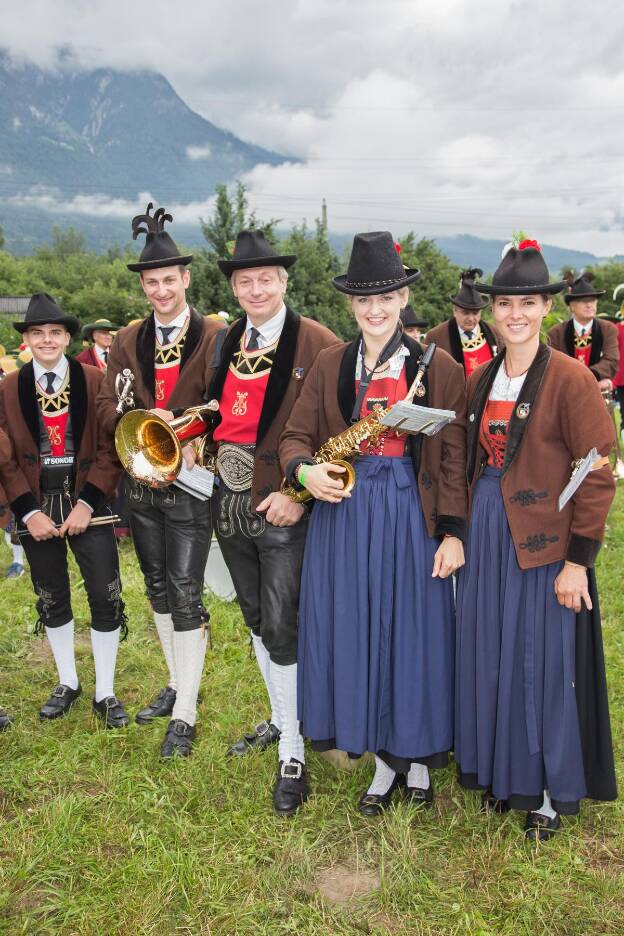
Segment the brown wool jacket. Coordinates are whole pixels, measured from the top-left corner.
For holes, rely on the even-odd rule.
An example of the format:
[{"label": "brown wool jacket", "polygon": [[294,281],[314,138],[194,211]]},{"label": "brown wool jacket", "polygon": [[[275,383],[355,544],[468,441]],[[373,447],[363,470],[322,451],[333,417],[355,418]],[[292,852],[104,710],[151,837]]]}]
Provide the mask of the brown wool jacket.
[{"label": "brown wool jacket", "polygon": [[[603,538],[606,519],[615,491],[615,483],[610,466],[590,472],[562,511],[558,510],[558,498],[570,478],[573,461],[583,457],[595,446],[601,455],[609,454],[614,442],[614,426],[595,381],[586,367],[542,343],[528,372],[510,422],[501,485],[504,503],[519,566],[526,569],[566,559],[588,567],[593,566]],[[471,497],[488,458],[479,441],[480,424],[494,378],[504,359],[504,352],[476,369],[468,380],[468,423],[467,478]]]},{"label": "brown wool jacket", "polygon": [[[282,478],[278,454],[279,438],[290,414],[307,381],[307,377],[318,354],[324,349],[340,343],[338,338],[326,327],[311,319],[302,316],[287,307],[285,323],[278,343],[258,426],[250,506],[255,510],[260,502],[270,493],[280,489]],[[231,325],[224,339],[220,336],[214,339],[208,351],[205,378],[205,400],[220,399],[231,360],[239,345],[247,320],[244,316]],[[216,428],[221,420],[217,413],[212,420],[212,429]]]},{"label": "brown wool jacket", "polygon": [[[96,511],[113,498],[121,471],[115,452],[112,436],[102,429],[96,414],[96,400],[104,375],[95,368],[69,359],[70,377],[70,398],[69,409],[76,455],[76,480],[74,492],[76,499],[83,499]],[[8,463],[0,467],[0,479],[6,491],[11,508],[18,519],[40,506],[39,474],[39,441],[40,427],[35,387],[33,363],[29,362],[18,371],[10,374],[0,384],[0,427],[11,440],[11,453]]]},{"label": "brown wool jacket", "polygon": [[[464,362],[461,338],[456,320],[454,317],[427,331],[423,344],[429,344],[433,342],[452,356],[463,368]],[[487,322],[481,320],[480,327],[493,355],[504,348],[504,342],[500,333],[496,327]]]},{"label": "brown wool jacket", "polygon": [[[4,431],[0,428],[0,477],[2,477],[2,472],[10,462],[11,456],[11,443],[9,438]],[[11,517],[11,513],[8,501],[8,497],[3,487],[0,484],[0,529],[4,529],[8,524]]]},{"label": "brown wool jacket", "polygon": [[[467,507],[467,494],[465,478],[465,385],[463,369],[443,350],[437,350],[425,377],[426,396],[418,399],[418,404],[453,410],[458,414],[456,420],[433,437],[409,436],[407,450],[413,459],[426,526],[430,536],[442,536],[447,533],[465,538]],[[348,427],[355,404],[355,372],[360,338],[352,342],[328,349],[319,355],[288,422],[280,443],[280,460],[286,476],[292,479],[292,473],[300,462],[309,461],[322,444]],[[411,353],[405,362],[408,387],[416,376],[417,364],[424,347],[405,335],[402,341]]]},{"label": "brown wool jacket", "polygon": [[[619,350],[617,325],[602,319],[594,319],[592,326],[592,341],[589,368],[597,380],[608,378],[612,379],[617,374],[619,366]],[[547,337],[549,346],[574,358],[574,326],[573,319],[558,323],[549,330]]]},{"label": "brown wool jacket", "polygon": [[[121,416],[116,412],[117,400],[115,389],[115,380],[118,373],[129,367],[135,378],[133,387],[135,408],[151,409],[155,407],[155,391],[154,364],[156,336],[154,318],[152,314],[140,324],[123,327],[117,334],[110,349],[107,370],[97,404],[99,420],[106,431],[112,435]],[[223,330],[225,326],[213,319],[206,318],[191,308],[191,319],[182,353],[180,375],[167,406],[177,416],[185,409],[200,402],[204,389],[204,372],[208,345],[216,332]]]}]

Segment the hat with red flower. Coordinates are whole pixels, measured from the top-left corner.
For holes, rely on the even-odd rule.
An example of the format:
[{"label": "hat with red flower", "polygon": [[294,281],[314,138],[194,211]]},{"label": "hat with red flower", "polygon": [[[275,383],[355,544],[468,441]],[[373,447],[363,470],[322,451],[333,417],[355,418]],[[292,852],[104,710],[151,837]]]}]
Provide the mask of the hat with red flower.
[{"label": "hat with red flower", "polygon": [[498,267],[493,275],[491,284],[475,283],[476,290],[491,295],[508,295],[555,294],[561,292],[568,284],[564,281],[551,283],[548,269],[538,242],[527,238],[523,238],[516,243],[512,243],[505,251]]}]

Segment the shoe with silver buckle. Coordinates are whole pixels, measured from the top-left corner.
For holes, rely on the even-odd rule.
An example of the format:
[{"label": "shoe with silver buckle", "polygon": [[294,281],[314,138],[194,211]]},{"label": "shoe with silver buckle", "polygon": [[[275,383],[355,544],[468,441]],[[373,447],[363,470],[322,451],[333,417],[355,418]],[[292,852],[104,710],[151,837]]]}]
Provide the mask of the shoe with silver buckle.
[{"label": "shoe with silver buckle", "polygon": [[13,718],[4,708],[0,707],[0,731],[4,731],[10,727],[13,721]]},{"label": "shoe with silver buckle", "polygon": [[280,736],[280,730],[270,720],[265,720],[255,726],[252,732],[246,734],[236,742],[230,746],[227,752],[227,756],[243,756],[253,750],[264,750],[271,745],[277,742]]},{"label": "shoe with silver buckle", "polygon": [[165,759],[169,759],[177,756],[188,757],[192,751],[192,743],[195,739],[196,733],[195,727],[190,725],[181,719],[172,719],[169,724],[160,751],[160,756]]},{"label": "shoe with silver buckle", "polygon": [[114,729],[128,726],[130,719],[122,703],[113,695],[105,698],[99,701],[93,700],[92,705],[94,713],[102,720],[107,729]]},{"label": "shoe with silver buckle", "polygon": [[280,761],[277,778],[273,791],[273,804],[276,813],[281,816],[292,816],[303,803],[309,798],[309,787],[304,764],[292,757],[289,762]]},{"label": "shoe with silver buckle", "polygon": [[41,708],[39,714],[41,720],[52,720],[64,716],[73,705],[82,693],[82,689],[80,685],[75,689],[63,684],[59,684],[53,691],[50,697]]}]

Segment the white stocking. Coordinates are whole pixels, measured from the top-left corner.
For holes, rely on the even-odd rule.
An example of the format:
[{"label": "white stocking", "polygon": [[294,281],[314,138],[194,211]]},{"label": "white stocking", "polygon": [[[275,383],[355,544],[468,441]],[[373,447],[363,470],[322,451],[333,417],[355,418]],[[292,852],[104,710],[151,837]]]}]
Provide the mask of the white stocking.
[{"label": "white stocking", "polygon": [[389,790],[396,777],[395,771],[385,763],[382,759],[375,755],[375,761],[376,769],[375,774],[367,792],[368,794],[382,796],[386,794]]}]

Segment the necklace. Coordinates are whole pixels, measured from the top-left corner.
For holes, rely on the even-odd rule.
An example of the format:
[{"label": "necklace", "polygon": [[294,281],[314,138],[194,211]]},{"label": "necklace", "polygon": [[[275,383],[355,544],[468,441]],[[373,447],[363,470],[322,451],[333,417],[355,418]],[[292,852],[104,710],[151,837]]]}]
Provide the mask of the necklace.
[{"label": "necklace", "polygon": [[516,377],[509,377],[504,361],[496,376],[492,390],[495,399],[502,400],[507,402],[516,400],[524,382],[528,369]]}]

